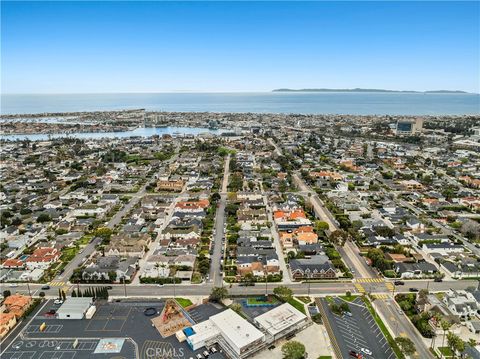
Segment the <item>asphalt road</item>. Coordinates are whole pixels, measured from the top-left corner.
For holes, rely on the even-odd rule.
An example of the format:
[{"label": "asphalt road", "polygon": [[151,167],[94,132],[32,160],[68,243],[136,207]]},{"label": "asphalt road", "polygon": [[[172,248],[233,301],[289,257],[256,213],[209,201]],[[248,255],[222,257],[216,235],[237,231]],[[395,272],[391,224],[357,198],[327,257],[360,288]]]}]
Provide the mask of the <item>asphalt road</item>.
[{"label": "asphalt road", "polygon": [[230,155],[228,155],[225,161],[224,168],[224,172],[221,191],[220,194],[221,198],[218,202],[218,206],[216,211],[215,228],[215,233],[213,239],[213,253],[211,257],[209,283],[213,282],[214,286],[219,287],[221,286],[223,281],[222,272],[220,268],[220,263],[222,256],[222,249],[224,246],[222,243],[222,239],[225,235],[225,210],[227,195],[227,191],[229,172]]},{"label": "asphalt road", "polygon": [[[206,296],[210,294],[211,290],[214,286],[213,283],[196,284],[177,284],[174,289],[174,285],[166,285],[160,286],[152,284],[150,285],[144,284],[140,285],[130,284],[125,286],[122,284],[100,284],[99,282],[98,286],[112,286],[111,295],[120,296],[124,296],[124,288],[126,287],[127,297],[136,297],[140,296],[157,298],[173,296],[174,292],[177,296]],[[310,295],[314,296],[334,294],[344,294],[348,291],[354,293],[358,293],[353,283],[348,281],[343,282],[333,280],[331,281],[302,283],[296,282],[289,284],[281,284],[292,289],[296,295],[306,295],[310,289]],[[421,280],[407,281],[405,285],[396,287],[396,293],[409,293],[409,288],[424,289],[428,287],[431,292],[438,292],[445,291],[449,289],[466,289],[467,287],[476,286],[478,282],[469,280],[459,281],[430,282]],[[265,286],[259,283],[255,286],[247,287],[242,287],[237,284],[225,286],[231,295],[256,295],[265,293]],[[30,284],[30,289],[33,294],[42,291],[49,297],[54,297],[58,296],[58,287],[52,287],[48,290],[43,290],[39,289],[45,284]],[[383,283],[370,283],[371,292],[379,294],[390,294]],[[26,284],[18,284],[18,287],[10,287],[5,289],[24,294],[28,294],[28,289]],[[269,293],[273,292],[273,289],[280,284],[269,283],[268,288]],[[94,284],[79,284],[80,289],[94,286]],[[70,285],[69,291],[78,286],[76,285]]]},{"label": "asphalt road", "polygon": [[378,300],[373,302],[374,307],[381,315],[383,319],[389,326],[394,337],[404,336],[408,335],[413,342],[416,349],[418,358],[434,358],[426,346],[420,334],[393,299],[387,300]]}]

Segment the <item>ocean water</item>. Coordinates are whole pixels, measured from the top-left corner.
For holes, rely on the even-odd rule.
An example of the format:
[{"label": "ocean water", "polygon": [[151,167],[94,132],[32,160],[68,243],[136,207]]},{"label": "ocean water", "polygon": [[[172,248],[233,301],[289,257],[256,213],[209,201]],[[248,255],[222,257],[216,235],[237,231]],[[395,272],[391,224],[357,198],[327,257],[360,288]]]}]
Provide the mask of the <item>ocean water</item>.
[{"label": "ocean water", "polygon": [[219,112],[289,113],[313,114],[406,115],[447,115],[480,114],[480,94],[432,94],[410,93],[352,93],[330,92],[326,93],[312,92],[291,93],[287,92],[266,92],[262,93],[165,93],[99,94],[25,95],[1,94],[1,114],[19,114],[53,112],[98,111],[143,108],[150,111]]}]

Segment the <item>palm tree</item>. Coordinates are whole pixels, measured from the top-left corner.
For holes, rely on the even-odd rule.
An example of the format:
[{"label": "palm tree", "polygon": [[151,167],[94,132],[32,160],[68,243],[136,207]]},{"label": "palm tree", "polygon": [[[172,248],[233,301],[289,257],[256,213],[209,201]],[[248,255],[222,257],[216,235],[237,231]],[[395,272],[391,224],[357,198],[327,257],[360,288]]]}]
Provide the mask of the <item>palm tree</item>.
[{"label": "palm tree", "polygon": [[[442,343],[442,347],[444,347],[445,337],[446,339],[446,334],[447,330],[449,330],[451,326],[451,323],[449,321],[445,320],[441,320],[440,323],[440,325],[442,329],[444,332]],[[443,358],[443,353],[442,356]]]}]

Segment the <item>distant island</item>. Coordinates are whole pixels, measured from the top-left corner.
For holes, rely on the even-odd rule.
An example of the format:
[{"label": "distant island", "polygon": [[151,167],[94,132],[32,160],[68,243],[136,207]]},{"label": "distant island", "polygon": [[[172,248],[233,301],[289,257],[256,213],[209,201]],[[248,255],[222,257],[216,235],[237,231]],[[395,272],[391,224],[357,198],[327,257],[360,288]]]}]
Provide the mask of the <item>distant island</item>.
[{"label": "distant island", "polygon": [[365,92],[388,93],[426,93],[439,94],[443,93],[450,94],[458,93],[459,94],[467,94],[468,92],[457,90],[442,90],[422,91],[404,90],[406,91],[397,90],[375,89],[365,89],[361,88],[347,89],[330,89],[326,88],[310,89],[296,89],[282,88],[280,89],[275,89],[271,92]]}]

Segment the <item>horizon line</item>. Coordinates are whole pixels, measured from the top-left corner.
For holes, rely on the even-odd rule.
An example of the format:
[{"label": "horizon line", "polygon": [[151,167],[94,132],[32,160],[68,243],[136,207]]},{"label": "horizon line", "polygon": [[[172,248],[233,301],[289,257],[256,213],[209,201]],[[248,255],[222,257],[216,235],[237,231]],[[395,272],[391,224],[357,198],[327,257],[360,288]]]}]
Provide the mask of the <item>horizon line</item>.
[{"label": "horizon line", "polygon": [[[260,93],[264,94],[287,93],[322,93],[319,91],[315,91],[315,88],[303,89],[281,88],[291,91],[278,91],[280,88],[278,89],[268,90],[259,90],[237,91],[232,90],[218,91],[179,90],[157,91],[115,91],[111,92],[107,91],[97,92],[24,92],[0,93],[1,96],[8,95],[73,95],[118,94],[183,94],[181,93],[190,94],[242,94]],[[391,93],[389,94],[401,93],[436,94],[443,94],[441,93],[427,93],[429,92],[442,91],[451,92],[446,94],[472,94],[479,95],[480,92],[475,92],[463,90],[447,90],[443,89],[439,90],[395,90],[371,88],[360,88],[357,87],[353,88],[333,89],[327,88],[323,93],[333,92],[354,93],[354,89],[364,90],[357,92],[364,93],[368,93],[368,90],[373,90],[370,92],[386,91],[382,93]],[[346,92],[344,89],[351,90],[351,92]],[[454,93],[456,92],[464,92],[462,93]]]}]

